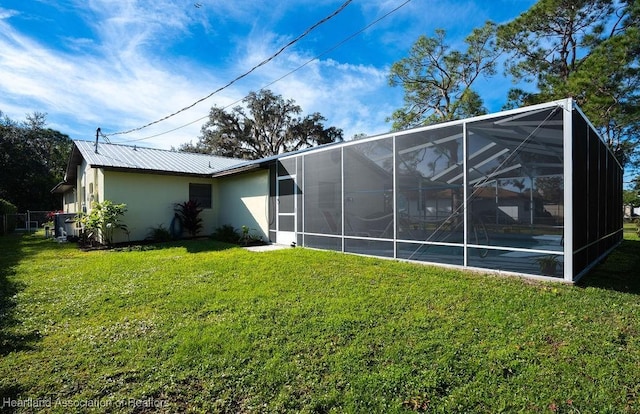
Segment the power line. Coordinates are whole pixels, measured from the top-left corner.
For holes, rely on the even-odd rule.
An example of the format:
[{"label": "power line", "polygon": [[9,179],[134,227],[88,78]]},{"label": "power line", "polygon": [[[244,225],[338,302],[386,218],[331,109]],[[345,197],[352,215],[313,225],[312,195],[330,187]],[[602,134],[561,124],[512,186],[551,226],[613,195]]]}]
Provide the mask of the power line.
[{"label": "power line", "polygon": [[[271,86],[305,67],[315,61],[335,50],[370,28],[408,4],[412,0],[406,0],[396,7],[342,40],[319,54],[308,60],[301,65],[293,69],[285,74],[263,86],[258,90],[261,91]],[[141,138],[122,141],[125,142],[136,142],[150,139],[167,134],[186,127],[209,117],[209,115],[206,115],[195,120],[169,130],[149,136]],[[220,108],[223,110],[237,104],[247,97],[246,96]]]},{"label": "power line", "polygon": [[300,35],[291,41],[269,57],[253,67],[246,72],[240,75],[225,85],[212,92],[208,95],[181,109],[156,121],[151,122],[140,127],[134,128],[129,130],[106,134],[107,136],[122,135],[138,131],[163,121],[172,117],[193,107],[203,101],[209,98],[215,94],[227,88],[236,82],[247,76],[258,68],[268,63],[279,55],[285,50],[293,45],[306,36],[316,28],[334,17],[345,9],[353,0],[347,0],[334,12],[311,26]]}]

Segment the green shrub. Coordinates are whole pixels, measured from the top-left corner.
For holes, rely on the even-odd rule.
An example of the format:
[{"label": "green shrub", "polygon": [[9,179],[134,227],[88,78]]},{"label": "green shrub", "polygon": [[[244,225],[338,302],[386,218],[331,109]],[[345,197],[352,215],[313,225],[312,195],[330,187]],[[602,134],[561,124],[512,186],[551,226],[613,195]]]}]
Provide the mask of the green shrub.
[{"label": "green shrub", "polygon": [[245,246],[250,245],[263,244],[262,237],[251,233],[251,231],[255,231],[255,229],[250,229],[248,226],[244,225],[241,228],[242,233],[239,242]]},{"label": "green shrub", "polygon": [[114,204],[110,200],[106,200],[101,203],[95,202],[92,204],[92,208],[89,214],[80,214],[79,219],[83,226],[85,231],[90,230],[100,237],[101,242],[109,245],[112,244],[114,232],[116,230],[121,230],[128,234],[127,226],[120,221],[120,217],[127,211],[126,204]]},{"label": "green shrub", "polygon": [[241,236],[236,230],[233,226],[226,224],[217,228],[212,235],[213,239],[221,242],[237,244],[240,240]]},{"label": "green shrub", "polygon": [[154,227],[150,229],[148,236],[145,239],[150,240],[157,242],[161,242],[170,241],[172,238],[171,232],[167,229],[161,224],[157,227]]},{"label": "green shrub", "polygon": [[0,235],[11,233],[15,230],[16,222],[14,217],[7,217],[7,215],[12,215],[17,213],[17,207],[9,201],[0,198]]}]

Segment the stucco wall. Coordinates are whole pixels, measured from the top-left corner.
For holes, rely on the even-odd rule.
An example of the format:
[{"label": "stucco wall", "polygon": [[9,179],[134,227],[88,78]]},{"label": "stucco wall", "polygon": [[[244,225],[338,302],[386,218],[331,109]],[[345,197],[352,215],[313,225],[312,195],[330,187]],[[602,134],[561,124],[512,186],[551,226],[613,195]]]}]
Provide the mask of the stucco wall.
[{"label": "stucco wall", "polygon": [[66,213],[76,213],[81,211],[84,206],[89,209],[93,201],[102,201],[103,173],[100,169],[91,168],[83,161],[81,165],[77,166],[77,171],[76,188],[69,190],[63,194],[63,211]]},{"label": "stucco wall", "polygon": [[[168,230],[174,215],[174,208],[175,204],[187,201],[189,197],[189,183],[205,183],[212,184],[212,208],[203,210],[200,216],[203,220],[203,227],[199,235],[210,235],[218,225],[216,201],[217,197],[217,185],[214,179],[190,177],[109,171],[104,171],[101,197],[115,203],[127,203],[127,212],[122,219],[129,229],[131,240],[143,240],[148,236],[151,229],[161,225]],[[120,233],[114,238],[114,242],[127,241],[126,235]]]},{"label": "stucco wall", "polygon": [[65,213],[77,213],[78,209],[76,201],[76,196],[77,194],[75,188],[69,190],[63,194],[63,206],[62,211]]},{"label": "stucco wall", "polygon": [[263,240],[268,240],[268,196],[269,192],[268,169],[236,176],[219,178],[219,190],[217,201],[219,208],[219,225],[229,224],[239,230],[244,224],[251,229],[251,234],[262,236]]}]

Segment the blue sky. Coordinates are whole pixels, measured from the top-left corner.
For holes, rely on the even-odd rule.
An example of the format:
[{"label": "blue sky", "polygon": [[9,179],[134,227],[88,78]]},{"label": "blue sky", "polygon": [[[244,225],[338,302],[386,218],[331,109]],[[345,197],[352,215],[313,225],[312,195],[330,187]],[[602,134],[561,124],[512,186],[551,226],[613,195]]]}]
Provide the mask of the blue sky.
[{"label": "blue sky", "polygon": [[[285,0],[276,2],[204,0],[0,0],[0,111],[14,120],[24,120],[26,115],[36,111],[47,113],[48,126],[77,139],[93,139],[99,126],[105,134],[136,128],[169,115],[215,91],[274,53],[314,24],[340,7],[344,0]],[[481,26],[487,19],[504,24],[535,4],[534,0],[413,0],[362,33],[328,53],[323,53],[407,0],[354,0],[339,14],[320,26],[276,58],[236,83],[177,116],[130,134],[112,136],[110,141],[169,149],[190,141],[195,143],[211,106],[236,106],[245,95],[266,87],[301,106],[305,114],[319,112],[328,119],[324,125],[342,128],[347,140],[359,133],[372,135],[389,131],[391,125],[384,120],[402,105],[402,89],[388,86],[387,78],[391,64],[407,55],[411,46],[420,35],[433,36],[435,28],[444,28],[452,46],[459,45],[474,27]],[[481,79],[476,88],[492,113],[501,109],[511,82],[500,74],[489,79]],[[306,62],[319,55],[323,56],[301,68]],[[294,73],[272,83],[295,69]]]}]

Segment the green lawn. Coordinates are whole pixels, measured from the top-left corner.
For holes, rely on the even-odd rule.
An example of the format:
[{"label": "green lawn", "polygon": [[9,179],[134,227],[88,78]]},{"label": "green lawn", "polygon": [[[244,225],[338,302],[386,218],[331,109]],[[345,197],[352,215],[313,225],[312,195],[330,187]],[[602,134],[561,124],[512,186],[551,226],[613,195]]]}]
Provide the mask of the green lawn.
[{"label": "green lawn", "polygon": [[640,265],[640,241],[630,233],[621,247],[578,286],[550,284],[297,248],[257,254],[211,241],[188,241],[141,251],[78,251],[73,244],[58,244],[38,236],[0,237],[0,396],[4,411],[31,412],[164,412],[495,412],[640,413],[640,284],[636,275]]}]

